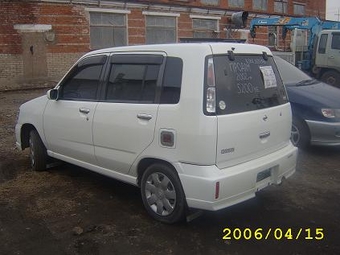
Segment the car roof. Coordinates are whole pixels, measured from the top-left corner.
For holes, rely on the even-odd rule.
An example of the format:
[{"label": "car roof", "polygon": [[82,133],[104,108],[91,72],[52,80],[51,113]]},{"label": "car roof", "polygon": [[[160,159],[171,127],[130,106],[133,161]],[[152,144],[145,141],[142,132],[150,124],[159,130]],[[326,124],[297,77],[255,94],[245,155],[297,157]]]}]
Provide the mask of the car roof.
[{"label": "car roof", "polygon": [[197,43],[182,43],[162,44],[158,44],[140,45],[130,46],[114,47],[97,50],[88,53],[84,56],[99,54],[103,53],[118,52],[127,52],[142,51],[153,52],[151,51],[160,52],[178,52],[178,56],[182,51],[187,52],[198,52],[202,50],[205,51],[209,50],[211,54],[211,50],[215,54],[219,54],[226,53],[230,50],[234,51],[235,54],[241,53],[248,54],[261,54],[265,51],[268,55],[272,55],[271,51],[267,47],[259,45],[251,44],[236,43],[222,42],[201,42]]}]

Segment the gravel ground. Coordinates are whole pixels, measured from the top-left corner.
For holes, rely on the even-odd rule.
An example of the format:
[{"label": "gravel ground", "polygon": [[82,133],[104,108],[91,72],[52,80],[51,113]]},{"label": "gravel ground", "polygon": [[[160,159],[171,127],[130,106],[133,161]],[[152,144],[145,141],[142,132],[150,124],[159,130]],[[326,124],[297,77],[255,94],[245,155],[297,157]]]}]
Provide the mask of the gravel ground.
[{"label": "gravel ground", "polygon": [[[279,186],[272,186],[258,193],[257,197],[241,204],[218,212],[207,212],[192,221],[173,225],[165,225],[151,219],[143,208],[139,189],[99,175],[69,164],[63,164],[40,173],[31,171],[27,151],[18,151],[15,147],[14,126],[19,105],[28,100],[45,93],[46,89],[6,92],[0,93],[1,104],[0,115],[0,254],[123,254],[297,254],[340,254],[340,165],[339,148],[327,148],[317,147],[299,152],[298,167],[296,174]],[[242,231],[240,241],[238,228]]]}]

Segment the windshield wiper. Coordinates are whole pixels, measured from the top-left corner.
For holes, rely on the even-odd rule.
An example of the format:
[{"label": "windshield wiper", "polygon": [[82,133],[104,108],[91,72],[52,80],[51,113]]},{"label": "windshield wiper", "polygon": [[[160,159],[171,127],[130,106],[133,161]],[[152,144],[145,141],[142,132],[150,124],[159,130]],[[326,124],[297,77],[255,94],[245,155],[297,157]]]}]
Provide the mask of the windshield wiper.
[{"label": "windshield wiper", "polygon": [[315,84],[317,81],[314,79],[306,79],[308,80],[303,80],[295,84],[295,86],[305,86]]}]

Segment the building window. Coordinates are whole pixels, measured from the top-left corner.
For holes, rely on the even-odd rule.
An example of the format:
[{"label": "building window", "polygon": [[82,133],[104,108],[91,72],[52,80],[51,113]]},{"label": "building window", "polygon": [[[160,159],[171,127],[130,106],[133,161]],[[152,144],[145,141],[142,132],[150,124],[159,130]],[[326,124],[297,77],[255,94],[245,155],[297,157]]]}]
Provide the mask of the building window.
[{"label": "building window", "polygon": [[207,5],[215,5],[215,6],[219,5],[219,0],[201,0],[201,3]]},{"label": "building window", "polygon": [[297,15],[305,15],[305,5],[299,4],[294,4],[294,14]]},{"label": "building window", "polygon": [[146,18],[146,43],[148,44],[163,43],[171,43],[176,42],[176,17],[170,16],[161,16],[147,15]]},{"label": "building window", "polygon": [[286,15],[287,11],[287,4],[288,0],[276,0],[274,3],[274,12],[279,13],[285,13]]},{"label": "building window", "polygon": [[244,6],[244,0],[228,0],[228,3],[229,7],[234,7],[243,8]]},{"label": "building window", "polygon": [[215,33],[219,30],[218,27],[218,20],[214,19],[203,19],[193,18],[193,37],[196,38],[216,38],[218,34],[219,33]]},{"label": "building window", "polygon": [[253,0],[253,9],[256,10],[267,11],[268,0]]},{"label": "building window", "polygon": [[126,18],[126,14],[117,13],[97,12],[90,12],[90,35],[91,49],[97,49],[116,46],[122,46],[127,45],[127,35]]}]

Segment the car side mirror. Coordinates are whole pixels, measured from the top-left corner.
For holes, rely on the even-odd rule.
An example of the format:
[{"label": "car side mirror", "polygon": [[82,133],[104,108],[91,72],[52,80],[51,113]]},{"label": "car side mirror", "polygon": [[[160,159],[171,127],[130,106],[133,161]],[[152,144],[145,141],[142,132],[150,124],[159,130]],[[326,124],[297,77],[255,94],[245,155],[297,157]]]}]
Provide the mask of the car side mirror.
[{"label": "car side mirror", "polygon": [[59,95],[58,89],[51,89],[47,91],[47,98],[50,100],[56,100],[58,99],[58,95]]}]

